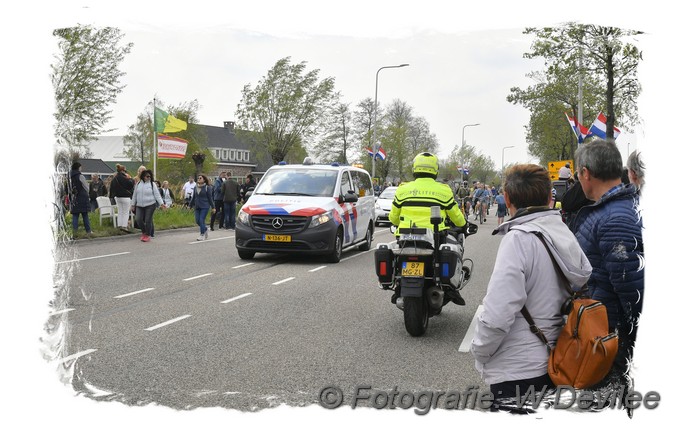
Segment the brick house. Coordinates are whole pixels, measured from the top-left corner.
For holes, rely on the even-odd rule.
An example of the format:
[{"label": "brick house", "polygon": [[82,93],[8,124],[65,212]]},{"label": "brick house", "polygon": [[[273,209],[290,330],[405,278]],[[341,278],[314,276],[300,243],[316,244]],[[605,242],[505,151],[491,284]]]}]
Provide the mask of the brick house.
[{"label": "brick house", "polygon": [[251,173],[258,181],[266,171],[272,164],[271,160],[268,162],[258,159],[255,154],[251,150],[252,146],[246,142],[239,140],[236,136],[234,129],[234,122],[230,121],[224,121],[224,127],[204,125],[196,125],[203,129],[207,138],[206,146],[217,161],[217,167],[212,173],[213,177],[217,177],[223,171],[231,171],[232,177],[239,182],[243,182],[247,174]]}]

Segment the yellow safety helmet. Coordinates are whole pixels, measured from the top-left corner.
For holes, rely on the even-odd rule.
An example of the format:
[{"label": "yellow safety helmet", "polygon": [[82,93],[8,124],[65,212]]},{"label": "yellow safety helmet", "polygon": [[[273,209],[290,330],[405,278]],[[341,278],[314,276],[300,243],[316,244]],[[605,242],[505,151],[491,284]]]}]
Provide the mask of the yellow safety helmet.
[{"label": "yellow safety helmet", "polygon": [[431,175],[435,177],[438,175],[438,160],[436,156],[428,152],[424,152],[419,154],[414,158],[413,165],[413,173],[423,173]]}]

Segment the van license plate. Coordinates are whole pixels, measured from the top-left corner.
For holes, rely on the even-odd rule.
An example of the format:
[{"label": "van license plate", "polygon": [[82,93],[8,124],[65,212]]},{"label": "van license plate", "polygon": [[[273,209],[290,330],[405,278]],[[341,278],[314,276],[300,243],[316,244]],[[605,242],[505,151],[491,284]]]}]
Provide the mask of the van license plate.
[{"label": "van license plate", "polygon": [[291,239],[292,240],[290,235],[267,235],[269,234],[263,235],[263,241],[278,242],[291,242]]},{"label": "van license plate", "polygon": [[402,265],[401,275],[405,277],[422,277],[424,272],[424,262],[403,262]]}]

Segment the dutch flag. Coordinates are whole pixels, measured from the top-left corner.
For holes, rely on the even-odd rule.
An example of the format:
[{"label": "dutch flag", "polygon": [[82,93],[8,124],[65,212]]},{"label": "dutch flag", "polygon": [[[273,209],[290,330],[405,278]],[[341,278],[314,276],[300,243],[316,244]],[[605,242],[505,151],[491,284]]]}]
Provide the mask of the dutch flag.
[{"label": "dutch flag", "polygon": [[[381,147],[380,147],[375,157],[376,159],[385,160],[386,158],[386,154],[385,150]],[[371,148],[366,148],[366,151],[370,154],[368,155],[372,157],[374,156],[373,151]]]},{"label": "dutch flag", "polygon": [[[595,120],[589,129],[589,133],[590,133],[603,139],[607,138],[606,137],[606,116],[600,112]],[[614,127],[614,140],[619,136],[620,132],[618,128]]]},{"label": "dutch flag", "polygon": [[586,127],[579,123],[575,118],[571,117],[565,112],[565,114],[575,135],[577,136],[578,142],[579,144],[583,142],[586,138],[592,136],[592,134]]}]

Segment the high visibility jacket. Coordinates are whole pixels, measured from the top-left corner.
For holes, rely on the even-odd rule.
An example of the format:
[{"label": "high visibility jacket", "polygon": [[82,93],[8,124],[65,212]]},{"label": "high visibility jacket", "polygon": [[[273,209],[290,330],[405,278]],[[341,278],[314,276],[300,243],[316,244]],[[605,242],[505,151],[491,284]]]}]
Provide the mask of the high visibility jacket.
[{"label": "high visibility jacket", "polygon": [[[398,227],[409,227],[416,226],[420,228],[427,228],[434,231],[434,226],[430,223],[431,211],[431,206],[440,206],[442,216],[446,215],[456,226],[461,227],[465,226],[466,220],[455,201],[450,187],[431,178],[420,178],[399,187],[396,191],[389,217],[390,222]],[[439,226],[439,231],[449,228],[442,222]]]}]

